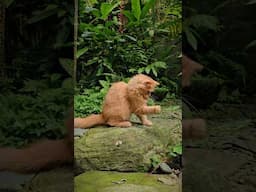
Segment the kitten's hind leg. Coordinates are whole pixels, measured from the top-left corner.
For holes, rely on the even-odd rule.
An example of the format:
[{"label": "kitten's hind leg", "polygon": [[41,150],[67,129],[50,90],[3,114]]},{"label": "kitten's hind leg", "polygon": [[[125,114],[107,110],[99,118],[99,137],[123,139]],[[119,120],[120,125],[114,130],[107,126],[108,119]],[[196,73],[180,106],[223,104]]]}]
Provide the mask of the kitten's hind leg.
[{"label": "kitten's hind leg", "polygon": [[108,125],[116,127],[128,127],[132,126],[131,122],[127,121],[118,121],[120,122],[114,121],[110,121],[106,123],[108,124]]},{"label": "kitten's hind leg", "polygon": [[149,120],[148,120],[146,115],[144,115],[136,114],[142,123],[143,125],[150,126],[152,125],[152,122]]}]

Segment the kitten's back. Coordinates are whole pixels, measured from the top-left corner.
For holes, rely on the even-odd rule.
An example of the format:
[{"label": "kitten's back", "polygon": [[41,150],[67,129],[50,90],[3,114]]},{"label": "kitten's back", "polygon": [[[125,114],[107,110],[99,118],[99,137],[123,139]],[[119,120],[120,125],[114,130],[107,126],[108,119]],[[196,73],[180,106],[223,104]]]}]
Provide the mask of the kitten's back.
[{"label": "kitten's back", "polygon": [[117,119],[125,120],[129,119],[130,115],[129,103],[127,97],[128,96],[127,89],[127,84],[123,82],[116,82],[118,83],[113,83],[106,96],[104,101],[103,108],[103,115],[106,120],[110,118],[111,116],[111,118],[115,117]]}]

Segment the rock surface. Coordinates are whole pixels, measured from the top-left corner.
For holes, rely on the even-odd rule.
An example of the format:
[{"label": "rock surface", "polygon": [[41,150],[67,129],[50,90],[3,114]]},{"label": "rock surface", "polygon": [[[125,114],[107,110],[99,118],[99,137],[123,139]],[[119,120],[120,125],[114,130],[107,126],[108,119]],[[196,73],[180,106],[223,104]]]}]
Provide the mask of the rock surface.
[{"label": "rock surface", "polygon": [[157,154],[166,153],[167,145],[175,145],[181,142],[181,109],[177,106],[171,106],[167,107],[163,107],[161,114],[153,115],[150,118],[153,123],[153,127],[147,127],[140,125],[138,120],[133,116],[133,126],[129,128],[115,128],[99,127],[88,130],[86,134],[80,138],[75,140],[75,157],[76,165],[80,171],[82,170],[87,171],[91,170],[114,171],[148,171],[151,166],[151,157]]},{"label": "rock surface", "polygon": [[172,173],[173,171],[168,165],[167,163],[161,163],[159,166],[161,170],[165,173]]},{"label": "rock surface", "polygon": [[4,172],[0,172],[0,191],[16,191],[21,190],[24,184],[29,181],[33,178],[35,174],[20,174],[12,172],[2,171]]},{"label": "rock surface", "polygon": [[255,129],[256,125],[255,120],[256,119],[255,106],[239,104],[223,104],[219,105],[216,103],[213,108],[203,111],[201,111],[200,116],[206,118],[209,137],[202,140],[197,140],[191,141],[187,140],[183,140],[183,161],[184,165],[183,174],[183,181],[185,184],[183,188],[183,192],[199,191],[218,192],[227,191],[232,192],[245,191],[252,192],[256,191],[256,168],[255,153],[256,155],[255,144],[256,134]]}]

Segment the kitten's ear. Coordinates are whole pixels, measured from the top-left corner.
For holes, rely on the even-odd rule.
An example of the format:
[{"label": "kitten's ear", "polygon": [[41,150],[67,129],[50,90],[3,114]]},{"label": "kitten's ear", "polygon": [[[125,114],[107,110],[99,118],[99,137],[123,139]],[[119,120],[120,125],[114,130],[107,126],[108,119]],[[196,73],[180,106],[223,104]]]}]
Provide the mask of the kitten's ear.
[{"label": "kitten's ear", "polygon": [[146,81],[143,83],[147,86],[153,86],[151,85],[155,86],[158,86],[160,84],[156,81]]},{"label": "kitten's ear", "polygon": [[154,83],[151,81],[146,81],[145,80],[144,85],[149,86],[150,86]]}]

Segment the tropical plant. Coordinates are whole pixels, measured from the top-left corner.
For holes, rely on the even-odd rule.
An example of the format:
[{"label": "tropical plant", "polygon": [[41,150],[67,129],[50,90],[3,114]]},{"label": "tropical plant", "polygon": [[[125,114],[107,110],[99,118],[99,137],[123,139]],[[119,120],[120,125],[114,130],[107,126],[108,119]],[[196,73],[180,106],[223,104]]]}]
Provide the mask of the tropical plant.
[{"label": "tropical plant", "polygon": [[[111,82],[125,78],[138,73],[146,73],[158,79],[163,78],[163,86],[166,85],[166,79],[170,79],[170,72],[176,75],[172,77],[172,83],[167,85],[173,88],[173,83],[178,81],[177,75],[180,69],[179,57],[180,53],[180,43],[178,34],[181,24],[181,13],[181,6],[180,1],[168,1],[165,5],[166,8],[160,12],[165,20],[155,20],[155,13],[157,1],[153,0],[145,1],[133,0],[125,3],[125,5],[121,10],[119,6],[119,2],[115,1],[102,3],[94,1],[87,2],[87,4],[80,2],[80,22],[79,29],[78,50],[76,55],[78,59],[77,74],[78,87],[81,89],[99,85],[99,80],[106,80]],[[124,25],[124,30],[120,32],[119,27],[120,23],[118,17],[121,12],[126,18]],[[174,22],[171,28],[169,26],[170,22]],[[174,28],[176,22],[178,27]],[[172,4],[173,8],[168,5]],[[167,64],[172,62],[173,65]]]}]

